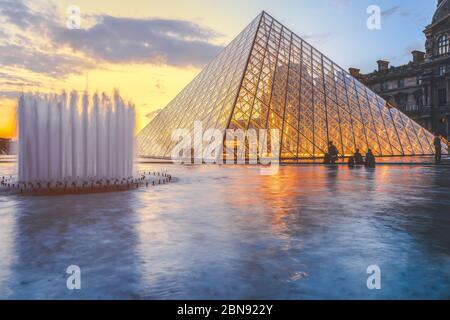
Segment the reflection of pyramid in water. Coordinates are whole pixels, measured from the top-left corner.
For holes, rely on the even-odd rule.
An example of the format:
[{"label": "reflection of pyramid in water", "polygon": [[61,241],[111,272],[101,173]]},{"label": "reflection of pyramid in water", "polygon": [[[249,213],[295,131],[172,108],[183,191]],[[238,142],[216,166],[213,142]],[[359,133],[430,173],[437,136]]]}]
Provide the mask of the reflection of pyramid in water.
[{"label": "reflection of pyramid in water", "polygon": [[364,154],[370,147],[376,156],[415,155],[433,154],[432,135],[398,110],[387,105],[385,101],[356,80],[345,71],[267,14],[263,12],[242,32],[189,84],[138,135],[138,151],[141,156],[168,158],[175,143],[170,141],[173,129],[182,128],[193,130],[194,121],[203,121],[203,128],[234,129],[279,129],[281,137],[281,160],[322,157],[327,150],[327,141],[333,141],[342,155],[351,155],[358,147]]}]

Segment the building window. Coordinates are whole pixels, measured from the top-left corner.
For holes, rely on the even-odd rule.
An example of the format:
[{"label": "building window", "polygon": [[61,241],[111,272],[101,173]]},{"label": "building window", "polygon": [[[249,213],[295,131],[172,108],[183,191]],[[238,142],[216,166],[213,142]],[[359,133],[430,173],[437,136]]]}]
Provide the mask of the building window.
[{"label": "building window", "polygon": [[442,89],[438,89],[438,97],[439,105],[442,106],[447,104],[447,90],[444,88],[440,88]]},{"label": "building window", "polygon": [[416,84],[419,85],[421,84],[421,77],[419,76],[417,76],[416,80]]},{"label": "building window", "polygon": [[416,111],[418,110],[418,106],[414,104],[407,104],[406,109],[406,111]]},{"label": "building window", "polygon": [[446,72],[446,66],[440,66],[439,70],[439,74],[440,76],[444,76]]},{"label": "building window", "polygon": [[405,94],[401,93],[395,96],[395,102],[398,108],[403,110],[406,109],[408,96]]},{"label": "building window", "polygon": [[422,91],[416,91],[414,94],[415,101],[417,106],[417,110],[418,109],[423,107],[423,95]]},{"label": "building window", "polygon": [[438,38],[438,54],[440,55],[447,54],[449,51],[449,40],[447,35],[443,35]]},{"label": "building window", "polygon": [[400,79],[399,81],[398,79],[398,88],[404,88],[405,86],[405,81],[404,79]]}]

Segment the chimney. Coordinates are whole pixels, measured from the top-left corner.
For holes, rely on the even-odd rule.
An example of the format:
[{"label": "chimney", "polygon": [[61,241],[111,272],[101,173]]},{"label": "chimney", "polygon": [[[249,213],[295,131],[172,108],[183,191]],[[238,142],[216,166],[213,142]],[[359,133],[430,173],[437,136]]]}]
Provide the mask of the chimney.
[{"label": "chimney", "polygon": [[389,69],[389,61],[379,60],[377,62],[378,66],[378,70],[379,72],[384,71]]},{"label": "chimney", "polygon": [[349,71],[350,75],[354,77],[354,78],[358,78],[361,74],[360,73],[360,69],[354,68],[349,68]]},{"label": "chimney", "polygon": [[426,53],[417,50],[413,50],[415,51],[412,51],[413,61],[415,63],[420,63],[424,62],[425,54]]}]

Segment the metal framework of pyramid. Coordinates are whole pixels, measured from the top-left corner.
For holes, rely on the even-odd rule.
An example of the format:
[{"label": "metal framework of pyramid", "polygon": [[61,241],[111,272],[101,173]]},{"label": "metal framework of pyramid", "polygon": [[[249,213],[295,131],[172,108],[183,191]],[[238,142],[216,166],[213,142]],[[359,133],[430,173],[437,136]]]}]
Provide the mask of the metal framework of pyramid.
[{"label": "metal framework of pyramid", "polygon": [[171,151],[176,142],[171,141],[171,134],[175,128],[193,129],[195,121],[202,121],[204,128],[231,129],[279,129],[281,138],[280,159],[286,161],[296,161],[323,157],[327,150],[328,141],[333,141],[342,156],[352,155],[358,147],[363,154],[370,148],[376,156],[433,155],[433,135],[374,93],[333,62],[268,14],[262,12],[157,115],[137,136],[138,155],[146,157],[170,158]]}]

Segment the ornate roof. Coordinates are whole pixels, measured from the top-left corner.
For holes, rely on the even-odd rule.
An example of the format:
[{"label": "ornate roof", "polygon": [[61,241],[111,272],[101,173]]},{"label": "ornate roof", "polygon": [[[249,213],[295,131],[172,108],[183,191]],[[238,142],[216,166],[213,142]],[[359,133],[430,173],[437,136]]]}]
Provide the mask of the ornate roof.
[{"label": "ornate roof", "polygon": [[450,13],[450,1],[446,0],[441,0],[434,15],[432,20],[432,24],[433,24],[439,21]]}]

